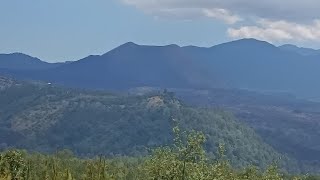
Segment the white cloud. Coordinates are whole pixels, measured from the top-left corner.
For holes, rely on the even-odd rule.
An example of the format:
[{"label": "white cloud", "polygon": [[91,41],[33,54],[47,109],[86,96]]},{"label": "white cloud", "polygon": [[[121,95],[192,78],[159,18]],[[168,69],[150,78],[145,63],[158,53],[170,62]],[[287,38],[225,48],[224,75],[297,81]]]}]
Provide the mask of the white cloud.
[{"label": "white cloud", "polygon": [[127,4],[132,5],[142,10],[155,14],[162,9],[197,9],[223,9],[234,14],[240,14],[246,16],[254,16],[260,18],[266,19],[294,21],[299,22],[305,21],[309,21],[320,17],[320,13],[319,9],[320,5],[320,0],[253,0],[120,0]]},{"label": "white cloud", "polygon": [[313,23],[309,24],[301,24],[284,21],[259,20],[255,26],[245,26],[238,28],[228,28],[228,36],[235,38],[255,38],[272,42],[277,41],[295,40],[300,41],[320,41],[320,21],[318,20],[313,21]]},{"label": "white cloud", "polygon": [[[234,38],[255,38],[270,41],[277,41],[281,42],[288,41],[320,41],[320,0],[236,0],[120,0],[125,3],[133,6],[151,15],[159,17],[174,17],[184,19],[211,18],[217,19],[229,24],[228,35]],[[234,24],[242,20],[241,26],[238,24]],[[252,24],[249,26],[245,24]]]},{"label": "white cloud", "polygon": [[172,18],[172,17],[176,18],[189,20],[201,18],[211,18],[222,21],[228,24],[233,24],[241,20],[241,18],[227,10],[222,8],[215,8],[211,6],[208,8],[204,6],[199,6],[192,2],[186,1],[186,5],[180,0],[175,1],[163,0],[162,1],[156,0],[123,0],[126,4],[135,6],[139,9],[143,10],[143,11],[156,17],[165,17]]},{"label": "white cloud", "polygon": [[239,16],[233,15],[228,11],[224,9],[220,9],[214,8],[216,9],[203,9],[203,12],[205,16],[213,18],[224,21],[225,23],[229,24],[233,24],[239,21],[241,21],[241,18]]}]

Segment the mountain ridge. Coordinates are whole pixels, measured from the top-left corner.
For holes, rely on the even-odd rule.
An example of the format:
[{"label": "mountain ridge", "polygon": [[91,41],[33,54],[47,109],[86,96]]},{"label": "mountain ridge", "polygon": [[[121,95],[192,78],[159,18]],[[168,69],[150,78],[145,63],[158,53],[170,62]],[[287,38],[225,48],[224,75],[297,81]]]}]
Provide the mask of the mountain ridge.
[{"label": "mountain ridge", "polygon": [[286,51],[267,42],[253,39],[242,39],[206,48],[191,46],[181,47],[177,45],[157,46],[140,45],[130,42],[124,44],[102,55],[89,56],[78,61],[39,71],[31,70],[21,72],[14,70],[0,71],[0,73],[12,75],[19,78],[24,78],[47,81],[72,87],[78,87],[92,89],[126,89],[138,87],[185,88],[231,88],[248,89],[260,91],[288,92],[300,97],[309,98],[320,99],[320,85],[314,84],[320,75],[318,68],[320,68],[319,55],[306,56],[292,51]]},{"label": "mountain ridge", "polygon": [[[252,42],[260,43],[265,44],[281,49],[293,48],[311,50],[316,51],[320,51],[320,49],[316,49],[304,47],[302,47],[292,44],[285,44],[278,46],[276,46],[269,42],[252,38],[242,38],[244,39],[240,39],[222,43],[206,47],[204,46],[189,45],[181,46],[177,44],[157,45],[152,45],[140,44],[130,41],[129,41],[118,46],[106,52],[99,55],[87,55],[86,57],[75,60],[62,62],[55,62],[58,63],[65,63],[76,62],[91,56],[102,56],[109,53],[109,52],[122,47],[134,46],[157,47],[171,47],[190,48],[210,49],[216,47],[235,43]],[[36,59],[46,63],[53,64],[55,64],[30,55],[24,53],[18,52],[13,52],[11,53],[0,53],[0,55],[21,55]]]},{"label": "mountain ridge", "polygon": [[301,47],[295,46],[297,45],[287,44],[283,44],[285,45],[279,46],[280,49],[291,52],[295,52],[301,55],[307,56],[314,55],[320,55],[320,50],[316,49]]}]

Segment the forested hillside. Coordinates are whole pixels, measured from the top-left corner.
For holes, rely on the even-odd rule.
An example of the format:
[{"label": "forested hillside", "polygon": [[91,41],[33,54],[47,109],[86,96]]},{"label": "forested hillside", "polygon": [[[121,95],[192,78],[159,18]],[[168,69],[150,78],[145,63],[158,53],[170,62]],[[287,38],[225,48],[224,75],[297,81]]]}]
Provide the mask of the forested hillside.
[{"label": "forested hillside", "polygon": [[[231,112],[242,122],[254,129],[256,133],[260,135],[264,141],[274,147],[277,151],[288,154],[289,156],[311,165],[305,169],[317,169],[320,161],[320,146],[319,141],[320,136],[319,131],[320,125],[319,121],[320,115],[320,103],[298,99],[292,95],[286,94],[258,93],[245,90],[232,90],[222,89],[200,90],[199,91],[191,90],[187,91],[183,90],[172,89],[179,98],[183,99],[187,102],[196,106],[222,108]],[[134,92],[139,94],[139,91]]]},{"label": "forested hillside", "polygon": [[77,158],[71,151],[67,150],[56,151],[55,153],[50,155],[13,149],[0,152],[0,179],[11,180],[17,179],[22,180],[62,179],[71,180],[79,179],[86,180],[107,180],[111,179],[120,180],[128,180],[157,179],[166,180],[172,179],[176,180],[193,179],[209,180],[216,179],[227,180],[225,179],[242,180],[315,180],[320,179],[320,177],[308,174],[290,174],[278,168],[279,162],[274,162],[263,169],[253,165],[248,165],[236,168],[232,167],[226,155],[225,143],[220,143],[217,148],[216,158],[207,155],[205,148],[205,144],[208,138],[201,132],[192,130],[190,131],[182,131],[177,126],[172,129],[173,137],[172,144],[151,149],[149,155],[137,157],[107,157],[102,155],[91,158]]},{"label": "forested hillside", "polygon": [[316,176],[306,175],[291,175],[281,172],[275,163],[264,169],[260,169],[254,166],[248,166],[239,170],[232,168],[224,153],[225,149],[223,145],[219,145],[218,157],[213,160],[209,160],[203,145],[206,140],[205,136],[200,132],[193,131],[189,132],[181,132],[179,128],[175,127],[173,131],[175,135],[173,145],[153,149],[151,155],[140,158],[119,157],[106,159],[103,155],[92,159],[79,159],[73,156],[72,152],[65,150],[56,152],[54,155],[46,155],[38,153],[28,153],[25,151],[11,150],[0,153],[0,179],[18,180],[35,180],[52,179],[56,180],[61,179],[72,180],[76,179],[81,180],[108,180],[112,179],[119,180],[143,180],[147,179],[176,180],[194,179],[207,180],[217,179],[226,180],[258,180],[315,180],[320,178]]},{"label": "forested hillside", "polygon": [[0,96],[0,143],[2,149],[14,147],[43,152],[54,152],[60,149],[69,149],[81,156],[90,156],[101,154],[108,156],[121,155],[130,155],[137,156],[147,154],[149,148],[173,143],[172,128],[178,124],[182,129],[203,131],[207,139],[205,146],[210,156],[215,157],[219,142],[225,144],[227,156],[235,167],[240,167],[251,164],[261,167],[266,167],[266,165],[279,160],[281,156],[281,164],[294,170],[297,166],[266,144],[251,129],[236,121],[233,115],[221,109],[194,108],[185,105],[174,97],[171,93],[166,92],[140,96],[116,95],[103,92],[84,91],[55,87],[49,84],[16,82],[1,91]]}]

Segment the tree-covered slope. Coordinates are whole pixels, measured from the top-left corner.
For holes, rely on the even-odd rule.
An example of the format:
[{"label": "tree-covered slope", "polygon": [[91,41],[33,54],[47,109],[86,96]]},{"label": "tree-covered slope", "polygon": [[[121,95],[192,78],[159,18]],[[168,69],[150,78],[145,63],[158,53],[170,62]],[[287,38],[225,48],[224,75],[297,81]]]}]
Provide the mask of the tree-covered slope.
[{"label": "tree-covered slope", "polygon": [[[90,92],[54,87],[48,84],[34,83],[17,83],[2,90],[0,94],[0,143],[2,148],[15,147],[47,152],[52,152],[58,149],[70,149],[82,156],[88,156],[100,154],[109,155],[141,155],[148,152],[148,147],[172,144],[172,129],[177,123],[182,129],[191,130],[201,130],[207,137],[206,149],[214,157],[216,150],[218,143],[224,143],[227,151],[227,155],[234,166],[241,166],[251,164],[263,167],[280,158],[279,154],[266,144],[249,128],[236,121],[231,114],[219,109],[193,108],[185,105],[168,93],[160,93],[142,96],[132,96],[114,95],[103,92]],[[287,162],[285,159],[280,161]]]},{"label": "tree-covered slope", "polygon": [[[260,135],[262,139],[273,147],[279,152],[286,153],[288,156],[298,160],[304,164],[309,164],[311,165],[305,169],[319,169],[318,167],[320,163],[320,144],[319,140],[320,136],[319,130],[320,126],[319,120],[320,116],[320,103],[303,100],[287,94],[258,93],[245,90],[237,90],[215,89],[198,91],[192,90],[178,90],[170,89],[170,91],[175,91],[177,96],[187,102],[196,106],[209,107],[219,107],[231,112],[242,122],[254,129],[256,133]],[[143,92],[137,90],[131,92],[139,93]]]}]

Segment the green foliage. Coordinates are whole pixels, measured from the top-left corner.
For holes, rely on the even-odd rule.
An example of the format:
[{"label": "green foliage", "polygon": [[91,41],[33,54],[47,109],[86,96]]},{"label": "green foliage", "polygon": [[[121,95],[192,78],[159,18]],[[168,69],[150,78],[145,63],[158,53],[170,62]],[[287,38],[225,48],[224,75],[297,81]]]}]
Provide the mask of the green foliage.
[{"label": "green foliage", "polygon": [[144,165],[143,164],[143,169],[148,179],[156,179],[160,177],[162,179],[199,179],[201,175],[199,170],[205,168],[205,164],[206,160],[205,152],[203,148],[203,144],[205,140],[205,138],[203,134],[195,132],[188,134],[186,143],[184,143],[180,136],[179,132],[180,130],[174,127],[174,132],[176,133],[175,144],[174,148],[169,147],[156,149],[151,157],[147,159]]},{"label": "green foliage", "polygon": [[9,178],[17,180],[26,177],[26,173],[27,167],[25,159],[23,157],[22,152],[11,150],[0,155],[0,177],[5,178]]},{"label": "green foliage", "polygon": [[70,152],[65,150],[52,155],[47,155],[36,153],[25,153],[24,151],[12,150],[1,153],[0,164],[0,180],[141,180],[195,180],[193,179],[202,180],[275,180],[311,180],[318,177],[307,176],[285,177],[279,170],[276,165],[269,166],[264,172],[255,167],[251,166],[241,171],[232,167],[225,156],[225,148],[223,144],[219,145],[218,150],[219,158],[211,162],[206,155],[204,148],[205,140],[205,134],[195,131],[188,132],[182,131],[178,128],[173,129],[175,136],[173,145],[154,149],[152,154],[141,159],[124,157],[125,158],[105,158],[101,156],[97,158],[89,159],[80,159],[73,156]]},{"label": "green foliage", "polygon": [[[183,131],[193,130],[204,132],[206,141],[204,146],[210,158],[217,158],[218,144],[224,144],[226,150],[225,155],[230,160],[230,164],[237,168],[253,165],[263,168],[282,157],[260,139],[253,130],[240,123],[231,114],[220,109],[198,108],[187,106],[175,98],[173,93],[168,92],[158,93],[141,96],[134,96],[114,95],[104,92],[75,90],[50,86],[46,84],[38,84],[18,83],[0,92],[0,148],[13,147],[47,153],[53,153],[58,149],[69,149],[79,156],[84,157],[92,157],[98,154],[109,156],[146,156],[151,148],[172,144],[174,136],[171,130],[177,122]],[[295,171],[296,166],[286,158],[282,158],[281,167],[289,167]]]}]

